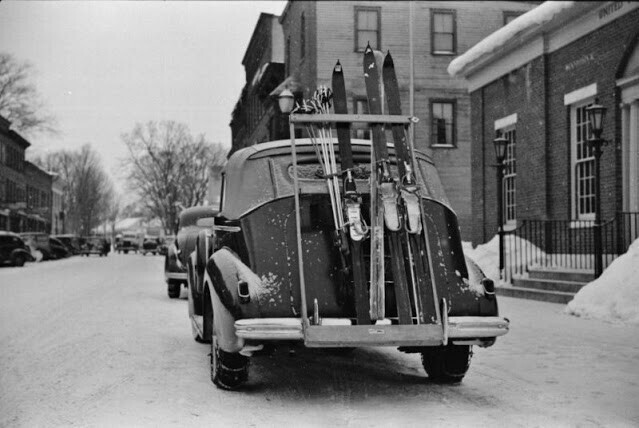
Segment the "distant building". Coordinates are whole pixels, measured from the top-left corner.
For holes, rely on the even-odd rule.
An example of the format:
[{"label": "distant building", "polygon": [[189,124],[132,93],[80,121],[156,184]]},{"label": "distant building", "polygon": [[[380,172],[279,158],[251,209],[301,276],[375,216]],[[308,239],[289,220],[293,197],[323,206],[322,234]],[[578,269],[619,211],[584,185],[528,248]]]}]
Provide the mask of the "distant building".
[{"label": "distant building", "polygon": [[26,182],[26,196],[27,210],[25,230],[32,231],[45,232],[49,233],[51,229],[52,195],[52,184],[53,178],[51,174],[41,169],[29,161],[25,161],[25,168],[24,174]]},{"label": "distant building", "polygon": [[[477,244],[485,242],[497,232],[497,191],[504,195],[504,228],[520,236],[533,225],[536,233],[527,237],[548,254],[592,253],[596,200],[595,157],[588,141],[591,137],[586,108],[596,102],[607,108],[602,137],[608,140],[601,157],[601,202],[603,246],[607,262],[626,250],[629,243],[638,236],[639,222],[639,2],[548,2],[493,34],[451,64],[450,73],[466,79],[471,96],[472,120],[472,241]],[[497,134],[509,139],[506,176],[501,189],[497,187],[493,141]]]},{"label": "distant building", "polygon": [[51,234],[61,234],[65,233],[64,221],[65,217],[63,201],[64,201],[64,185],[60,175],[54,174],[52,178],[52,199],[51,222]]},{"label": "distant building", "polygon": [[10,129],[10,122],[0,115],[0,230],[7,230],[15,232],[25,231],[27,214],[25,166],[25,151],[30,146],[29,142],[16,132]]},{"label": "distant building", "polygon": [[[343,66],[350,113],[367,113],[367,101],[363,72],[363,52],[368,42],[376,50],[392,52],[400,85],[403,113],[410,114],[409,20],[411,7],[413,11],[414,79],[413,103],[414,113],[420,120],[416,127],[415,143],[417,148],[430,154],[439,170],[445,190],[459,218],[463,238],[471,235],[470,120],[470,99],[463,79],[452,79],[445,70],[452,58],[464,52],[476,43],[517,16],[533,8],[537,2],[498,1],[481,3],[446,1],[412,2],[406,1],[343,1],[335,2],[313,1],[289,1],[279,20],[282,27],[284,54],[284,75],[259,108],[251,107],[257,114],[251,119],[234,114],[231,126],[248,134],[255,133],[262,124],[273,123],[270,129],[279,131],[277,138],[288,137],[288,131],[280,129],[284,120],[276,105],[276,98],[283,89],[291,90],[298,101],[310,97],[320,85],[330,86],[333,68],[338,58]],[[260,138],[233,140],[232,152],[247,145],[272,139],[262,131]],[[250,92],[252,75],[247,67],[247,82],[241,98]],[[264,32],[265,18],[261,17],[253,37]],[[370,138],[366,130],[353,130],[355,137]],[[253,38],[246,53],[245,60],[255,52]]]}]

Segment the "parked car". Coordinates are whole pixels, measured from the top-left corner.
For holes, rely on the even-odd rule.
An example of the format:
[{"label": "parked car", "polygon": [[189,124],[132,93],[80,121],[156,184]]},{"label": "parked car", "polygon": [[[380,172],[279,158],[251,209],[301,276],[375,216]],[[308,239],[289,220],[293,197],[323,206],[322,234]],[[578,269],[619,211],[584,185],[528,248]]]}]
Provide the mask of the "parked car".
[{"label": "parked car", "polygon": [[[385,250],[386,279],[374,287],[367,281],[365,293],[356,292],[353,277],[343,269],[340,261],[345,259],[342,245],[336,245],[333,204],[313,146],[308,139],[295,139],[297,165],[293,163],[290,141],[263,143],[236,151],[228,160],[223,174],[220,212],[206,233],[200,233],[189,266],[189,314],[195,341],[211,343],[211,380],[221,389],[235,389],[248,380],[249,354],[261,346],[280,341],[313,347],[346,349],[361,346],[399,346],[400,352],[421,353],[424,368],[431,379],[438,382],[460,382],[469,368],[473,345],[487,347],[508,331],[508,320],[499,317],[494,285],[477,267],[464,257],[456,215],[451,209],[432,161],[426,154],[415,151],[415,174],[420,190],[418,205],[424,227],[415,232],[416,245],[423,247],[421,264],[428,268],[427,280],[411,281],[404,299],[410,299],[409,316],[400,319],[397,287],[392,274],[396,266],[411,270],[408,257],[392,264],[392,254]],[[356,187],[362,195],[362,217],[370,224],[371,145],[367,140],[352,140]],[[371,233],[362,240],[364,271],[370,272]],[[382,298],[375,301],[375,317],[370,302],[373,291]],[[389,146],[391,168],[395,168],[394,149]],[[385,233],[385,248],[389,248],[390,237]],[[405,246],[411,236],[401,235]],[[363,303],[367,311],[358,311]]]},{"label": "parked car", "polygon": [[103,237],[97,236],[92,237],[87,237],[81,251],[81,255],[88,256],[92,254],[96,254],[100,256],[100,257],[104,256],[106,257],[110,251],[110,244],[109,240]]},{"label": "parked car", "polygon": [[167,293],[170,298],[175,298],[179,297],[182,285],[188,286],[187,268],[186,270],[188,256],[194,251],[197,236],[200,231],[213,225],[213,218],[217,214],[217,210],[210,206],[200,206],[184,209],[179,216],[175,241],[168,247],[168,251],[165,257],[165,280],[167,284]]},{"label": "parked car", "polygon": [[166,256],[168,252],[168,248],[172,245],[175,240],[175,235],[170,235],[163,238],[162,239],[158,250],[160,255],[165,256]]},{"label": "parked car", "polygon": [[0,231],[0,265],[8,265],[22,267],[26,262],[30,262],[35,260],[31,253],[30,248],[18,234],[5,231]]},{"label": "parked car", "polygon": [[81,238],[74,234],[58,234],[56,235],[52,235],[52,237],[57,239],[64,244],[69,251],[74,255],[80,254],[84,238]]},{"label": "parked car", "polygon": [[65,245],[60,241],[43,232],[25,232],[20,234],[20,235],[30,248],[33,255],[38,250],[42,255],[42,260],[54,260],[68,257],[72,254]]},{"label": "parked car", "polygon": [[125,232],[125,233],[117,235],[115,239],[115,249],[118,253],[122,253],[127,254],[131,251],[137,253],[139,249],[142,238],[141,234],[133,232]]},{"label": "parked car", "polygon": [[155,255],[159,253],[159,249],[160,245],[159,243],[160,239],[159,237],[151,236],[145,236],[141,247],[140,251],[142,255],[146,255],[148,253]]}]

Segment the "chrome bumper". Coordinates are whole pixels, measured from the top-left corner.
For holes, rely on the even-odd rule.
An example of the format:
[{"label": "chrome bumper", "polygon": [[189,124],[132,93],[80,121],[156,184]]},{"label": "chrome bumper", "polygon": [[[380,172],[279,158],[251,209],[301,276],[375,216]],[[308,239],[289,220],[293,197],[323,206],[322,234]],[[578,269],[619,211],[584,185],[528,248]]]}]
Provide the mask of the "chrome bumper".
[{"label": "chrome bumper", "polygon": [[169,272],[165,272],[165,280],[173,279],[186,281],[187,279],[187,273]]},{"label": "chrome bumper", "polygon": [[496,337],[504,335],[509,331],[509,320],[501,317],[449,317],[445,326],[438,324],[406,325],[391,325],[388,319],[369,326],[351,325],[350,319],[338,318],[327,318],[321,319],[320,325],[310,325],[304,329],[300,318],[246,319],[235,321],[236,336],[246,339],[255,340],[303,340],[308,347],[338,346],[437,346],[448,342],[481,345]]}]

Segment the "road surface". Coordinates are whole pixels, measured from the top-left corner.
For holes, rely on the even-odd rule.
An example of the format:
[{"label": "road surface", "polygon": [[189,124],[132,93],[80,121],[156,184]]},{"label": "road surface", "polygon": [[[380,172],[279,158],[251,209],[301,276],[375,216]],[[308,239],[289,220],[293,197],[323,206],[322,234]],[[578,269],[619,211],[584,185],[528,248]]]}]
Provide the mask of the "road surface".
[{"label": "road surface", "polygon": [[216,389],[209,379],[208,346],[196,343],[191,338],[185,298],[169,300],[163,280],[163,260],[160,256],[110,255],[106,258],[92,257],[29,264],[23,268],[0,268],[0,427],[65,426],[198,426],[385,426],[639,426],[639,328],[576,318],[563,314],[561,305],[506,298],[500,298],[501,314],[511,319],[511,332],[489,349],[476,349],[469,373],[460,385],[445,386],[429,383],[417,355],[402,354],[393,348],[358,349],[349,355],[337,356],[318,350],[301,350],[290,356],[288,349],[279,349],[271,356],[253,357],[249,384],[242,392],[226,392]]}]

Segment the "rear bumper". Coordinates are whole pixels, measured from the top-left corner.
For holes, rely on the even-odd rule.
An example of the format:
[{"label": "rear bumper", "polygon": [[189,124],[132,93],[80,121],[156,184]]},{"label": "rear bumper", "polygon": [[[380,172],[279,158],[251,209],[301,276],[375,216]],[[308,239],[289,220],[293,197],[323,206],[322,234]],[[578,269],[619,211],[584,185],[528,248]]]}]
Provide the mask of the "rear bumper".
[{"label": "rear bumper", "polygon": [[391,325],[388,319],[374,325],[366,326],[351,325],[350,319],[333,318],[323,319],[320,325],[310,325],[304,329],[301,318],[242,319],[235,322],[236,333],[238,337],[253,340],[303,340],[308,347],[363,346],[438,346],[449,342],[458,343],[483,345],[499,336],[505,335],[509,329],[509,320],[501,317],[449,317],[446,324],[400,325]]}]

